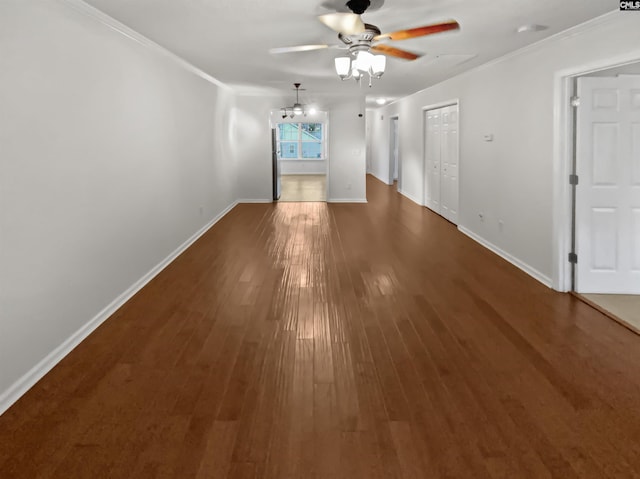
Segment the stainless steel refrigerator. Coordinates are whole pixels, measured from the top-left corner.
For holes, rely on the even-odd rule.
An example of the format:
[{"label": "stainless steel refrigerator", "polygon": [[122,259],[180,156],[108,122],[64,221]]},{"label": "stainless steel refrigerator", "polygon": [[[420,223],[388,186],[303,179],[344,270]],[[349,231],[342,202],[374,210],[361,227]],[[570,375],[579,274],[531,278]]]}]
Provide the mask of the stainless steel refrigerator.
[{"label": "stainless steel refrigerator", "polygon": [[274,201],[279,199],[281,194],[281,179],[280,164],[278,156],[277,145],[277,133],[276,128],[272,128],[272,160],[273,182],[273,199]]}]

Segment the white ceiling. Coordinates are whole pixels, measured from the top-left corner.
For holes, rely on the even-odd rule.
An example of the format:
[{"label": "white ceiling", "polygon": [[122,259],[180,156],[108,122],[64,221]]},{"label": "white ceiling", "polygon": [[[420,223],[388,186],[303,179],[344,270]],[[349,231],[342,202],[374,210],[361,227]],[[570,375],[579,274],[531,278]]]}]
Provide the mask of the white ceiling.
[{"label": "white ceiling", "polygon": [[[275,55],[268,53],[269,48],[319,43],[338,44],[337,34],[318,21],[316,15],[344,9],[344,0],[86,0],[84,1],[166,48],[212,76],[249,94],[291,94],[293,82],[301,82],[306,90],[300,99],[307,103],[317,103],[320,107],[335,98],[354,94],[358,87],[353,80],[341,82],[335,74],[333,60],[341,52],[333,49]],[[620,2],[616,0],[372,0],[372,7],[361,16],[365,22],[377,25],[383,33],[454,19],[460,23],[462,30],[389,43],[396,47],[426,54],[414,62],[388,58],[386,74],[369,89],[365,84],[361,88],[370,104],[376,97],[397,98],[418,91],[461,72],[595,17],[617,9]],[[517,34],[515,29],[524,24],[541,24],[549,27],[546,31]]]}]

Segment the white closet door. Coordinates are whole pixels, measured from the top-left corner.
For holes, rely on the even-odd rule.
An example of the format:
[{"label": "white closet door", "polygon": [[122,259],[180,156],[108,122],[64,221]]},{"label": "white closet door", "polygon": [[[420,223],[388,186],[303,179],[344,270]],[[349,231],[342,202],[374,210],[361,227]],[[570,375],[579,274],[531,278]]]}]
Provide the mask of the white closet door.
[{"label": "white closet door", "polygon": [[457,225],[458,205],[458,109],[457,104],[442,108],[441,119],[441,152],[440,156],[441,160],[441,214],[447,219]]},{"label": "white closet door", "polygon": [[614,78],[578,78],[578,95],[580,99],[577,116],[577,171],[579,182],[576,191],[576,250],[578,257],[576,280],[576,291],[587,293],[640,294],[640,76],[621,76]]},{"label": "white closet door", "polygon": [[440,166],[441,144],[441,110],[429,110],[425,112],[425,130],[424,134],[425,142],[425,163],[424,168],[425,172],[424,185],[425,194],[424,203],[427,207],[440,214]]},{"label": "white closet door", "polygon": [[457,225],[458,215],[459,154],[458,145],[458,105],[453,105],[425,112],[424,150],[425,154],[424,202],[425,206]]}]

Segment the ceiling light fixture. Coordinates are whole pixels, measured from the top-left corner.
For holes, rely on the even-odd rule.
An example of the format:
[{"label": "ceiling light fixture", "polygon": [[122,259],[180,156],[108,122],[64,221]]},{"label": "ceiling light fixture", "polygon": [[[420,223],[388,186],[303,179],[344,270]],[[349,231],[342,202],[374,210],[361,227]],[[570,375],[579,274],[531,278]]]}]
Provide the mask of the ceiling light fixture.
[{"label": "ceiling light fixture", "polygon": [[353,58],[350,56],[335,58],[335,67],[337,75],[343,80],[347,80],[352,78],[359,82],[363,78],[365,74],[369,74],[369,85],[371,88],[373,78],[379,79],[384,74],[386,66],[386,57],[383,55],[373,55],[366,49],[356,50],[353,54]]},{"label": "ceiling light fixture", "polygon": [[[300,89],[301,83],[293,83],[296,91],[296,99],[295,103],[291,106],[281,108],[282,114],[283,119],[288,116],[293,119],[295,116],[300,115],[307,116],[307,113],[305,109],[305,105],[300,103],[299,98],[299,91],[304,91],[304,89]],[[311,107],[309,113],[313,114],[315,113],[315,109]]]},{"label": "ceiling light fixture", "polygon": [[527,24],[521,26],[516,29],[517,34],[518,33],[537,32],[546,30],[550,27],[544,25],[534,24]]},{"label": "ceiling light fixture", "polygon": [[386,104],[386,101],[388,101],[384,98],[378,98],[375,100],[378,105],[382,105]]}]

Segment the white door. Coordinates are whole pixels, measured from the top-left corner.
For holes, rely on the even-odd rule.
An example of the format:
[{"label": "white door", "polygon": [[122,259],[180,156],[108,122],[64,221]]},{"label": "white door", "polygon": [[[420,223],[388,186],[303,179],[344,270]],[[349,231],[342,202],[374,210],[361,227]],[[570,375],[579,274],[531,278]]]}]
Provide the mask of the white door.
[{"label": "white door", "polygon": [[442,216],[457,225],[458,199],[458,108],[456,104],[451,106],[445,107],[441,110],[441,137],[440,148],[441,178],[440,182],[441,190],[441,199],[440,204]]},{"label": "white door", "polygon": [[438,109],[434,110],[427,110],[425,113],[425,130],[424,134],[425,144],[424,148],[425,154],[425,161],[424,170],[425,174],[424,185],[424,204],[438,214],[440,213],[440,189],[441,145],[441,111]]},{"label": "white door", "polygon": [[457,225],[458,211],[459,153],[458,146],[458,105],[452,105],[445,107],[425,111],[424,132],[424,150],[425,154],[424,169],[424,205]]},{"label": "white door", "polygon": [[578,95],[580,99],[577,115],[576,135],[577,171],[579,182],[576,191],[576,251],[578,258],[576,273],[576,292],[588,293],[640,294],[640,76],[621,76],[614,78],[578,78]]}]

